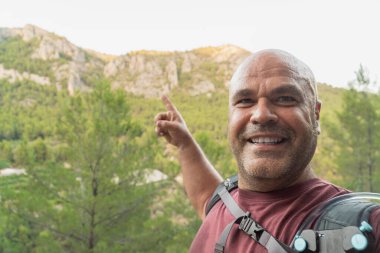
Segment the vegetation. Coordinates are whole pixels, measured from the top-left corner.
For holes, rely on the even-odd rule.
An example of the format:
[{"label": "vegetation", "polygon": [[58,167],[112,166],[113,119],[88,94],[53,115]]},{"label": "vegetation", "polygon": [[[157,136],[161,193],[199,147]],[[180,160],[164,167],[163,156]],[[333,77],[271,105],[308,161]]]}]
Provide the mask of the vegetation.
[{"label": "vegetation", "polygon": [[[178,200],[165,198],[165,193],[178,186],[168,181],[153,183],[144,182],[146,168],[157,168],[155,151],[159,149],[157,140],[153,135],[153,131],[144,131],[140,125],[132,119],[125,94],[121,91],[111,91],[110,86],[106,81],[102,81],[89,93],[78,94],[72,97],[64,96],[58,97],[46,120],[41,120],[54,130],[37,138],[31,129],[28,135],[10,140],[14,142],[12,148],[5,145],[9,140],[3,142],[3,150],[7,147],[9,153],[13,155],[14,165],[28,168],[27,176],[22,176],[23,183],[19,184],[16,177],[2,179],[1,189],[2,197],[0,231],[1,237],[0,252],[86,252],[90,253],[101,252],[164,252],[171,244],[171,234],[185,232],[184,225],[177,225],[178,220],[172,220],[173,215],[166,215],[170,210],[156,203],[156,199],[161,204],[182,210],[177,207],[187,204],[181,191],[176,193]],[[198,223],[191,212],[191,217],[178,213],[187,224]],[[189,237],[177,238],[177,242],[188,241]],[[164,226],[167,233],[157,233]],[[13,163],[4,156],[4,162]]]},{"label": "vegetation", "polygon": [[[52,70],[51,68],[54,61],[46,61],[39,59],[34,59],[31,57],[34,51],[39,43],[39,39],[33,39],[27,42],[18,37],[11,37],[6,39],[0,43],[0,62],[8,69],[14,69],[22,73],[25,72],[37,74],[42,76],[46,76],[50,78],[50,80],[54,80],[54,76],[52,74]],[[60,59],[61,63],[67,61],[67,57],[62,56]]]},{"label": "vegetation", "polygon": [[364,68],[361,65],[356,74],[356,79],[350,83],[350,88],[343,93],[343,106],[342,111],[337,112],[338,122],[330,123],[331,136],[337,144],[337,150],[340,152],[335,152],[335,160],[337,165],[346,185],[357,191],[379,191],[378,187],[380,174],[379,168],[380,158],[380,153],[379,149],[380,143],[380,133],[378,130],[380,126],[380,114],[377,101],[379,96],[370,93],[369,89],[371,82]]}]

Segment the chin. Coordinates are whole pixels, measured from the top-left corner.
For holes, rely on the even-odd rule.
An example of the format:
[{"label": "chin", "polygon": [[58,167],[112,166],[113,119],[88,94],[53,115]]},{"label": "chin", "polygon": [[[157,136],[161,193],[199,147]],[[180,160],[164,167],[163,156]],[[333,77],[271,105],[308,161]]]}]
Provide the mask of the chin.
[{"label": "chin", "polygon": [[289,172],[286,170],[284,171],[283,169],[279,170],[279,167],[273,164],[269,165],[261,164],[257,164],[253,165],[247,165],[240,169],[240,173],[242,174],[246,177],[253,179],[276,179],[283,178]]}]

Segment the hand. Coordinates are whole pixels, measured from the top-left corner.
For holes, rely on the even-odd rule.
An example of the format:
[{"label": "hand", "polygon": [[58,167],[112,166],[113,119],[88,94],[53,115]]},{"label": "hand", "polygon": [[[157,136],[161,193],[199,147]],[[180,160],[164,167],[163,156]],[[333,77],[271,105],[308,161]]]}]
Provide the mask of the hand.
[{"label": "hand", "polygon": [[192,138],[190,133],[187,127],[185,122],[180,113],[169,99],[167,96],[163,96],[162,100],[168,112],[161,112],[155,116],[155,130],[157,134],[161,137],[161,136],[165,138],[167,142],[179,148],[183,148],[191,142]]}]

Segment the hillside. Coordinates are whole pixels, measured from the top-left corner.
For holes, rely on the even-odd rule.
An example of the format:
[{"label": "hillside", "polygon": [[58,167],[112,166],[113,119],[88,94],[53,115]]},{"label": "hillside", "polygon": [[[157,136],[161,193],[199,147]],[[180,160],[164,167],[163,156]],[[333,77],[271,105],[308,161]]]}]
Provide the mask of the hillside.
[{"label": "hillside", "polygon": [[[239,64],[250,52],[232,45],[198,48],[193,50],[181,52],[137,51],[118,56],[108,55],[91,50],[79,48],[65,38],[32,25],[27,25],[22,28],[0,28],[0,79],[12,82],[19,80],[29,80],[41,85],[54,86],[59,90],[66,90],[70,95],[77,91],[85,91],[91,88],[95,80],[105,78],[110,80],[113,87],[120,88],[133,95],[148,98],[158,98],[163,94],[168,94],[174,91],[194,96],[205,94],[211,94],[227,90],[230,77]],[[321,83],[320,96],[328,98],[327,106],[330,101],[337,101],[341,90]]]},{"label": "hillside", "polygon": [[179,89],[184,90],[191,95],[195,95],[212,92],[227,87],[229,78],[236,67],[250,52],[231,45],[216,47],[201,48],[184,52],[170,52],[138,51],[119,56],[111,56],[88,50],[82,49],[74,45],[64,38],[32,25],[28,25],[22,28],[9,29],[5,28],[0,28],[0,65],[0,77],[12,81],[16,79],[28,79],[46,85],[52,85],[60,89],[66,89],[72,95],[76,90],[83,91],[90,89],[94,79],[108,78],[114,87],[122,88],[132,94],[147,97],[157,97]]}]

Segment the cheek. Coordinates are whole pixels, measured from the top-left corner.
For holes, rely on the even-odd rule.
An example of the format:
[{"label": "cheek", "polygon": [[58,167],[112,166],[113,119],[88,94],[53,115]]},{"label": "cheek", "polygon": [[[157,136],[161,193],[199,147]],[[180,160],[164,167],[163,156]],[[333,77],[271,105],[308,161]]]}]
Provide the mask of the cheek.
[{"label": "cheek", "polygon": [[249,118],[249,114],[243,111],[232,111],[229,116],[228,133],[230,139],[234,139],[234,137],[236,137],[249,122],[250,116]]},{"label": "cheek", "polygon": [[294,111],[286,117],[285,118],[286,120],[288,125],[295,131],[299,133],[305,132],[309,132],[311,128],[312,130],[313,128],[313,121],[312,119],[309,111],[301,110],[298,110]]}]

